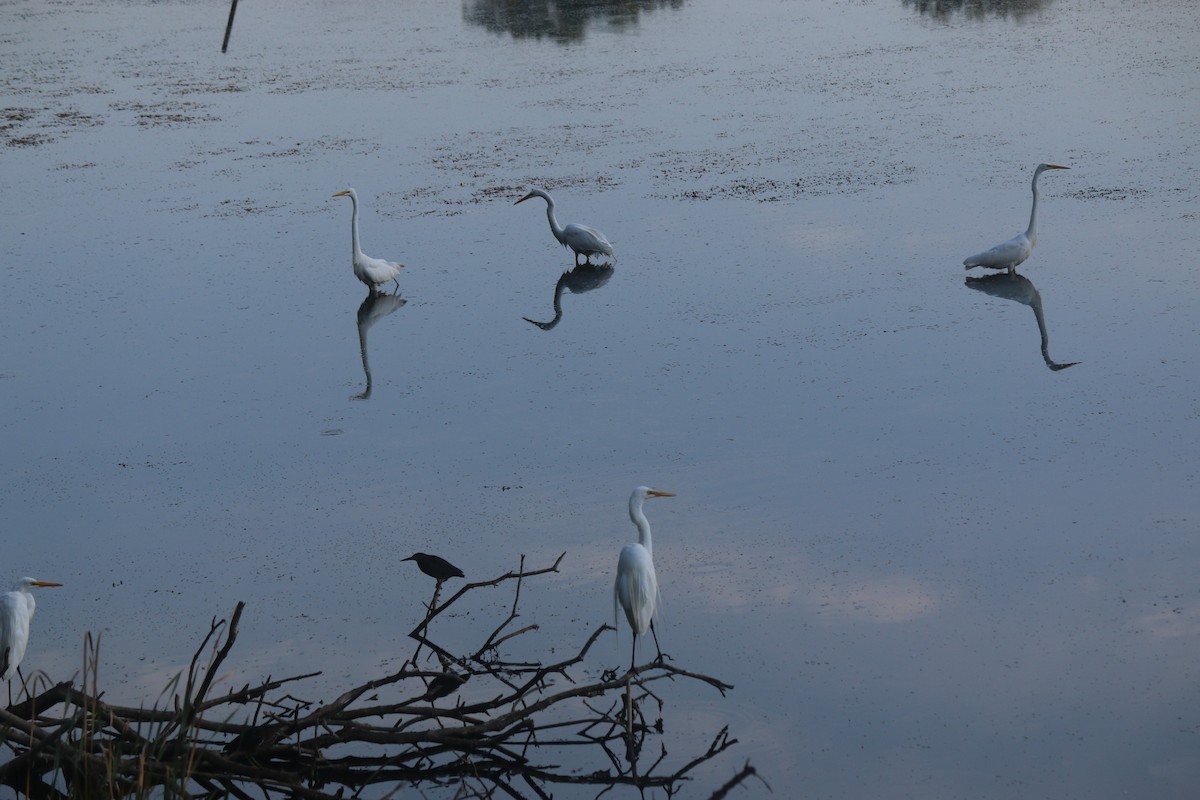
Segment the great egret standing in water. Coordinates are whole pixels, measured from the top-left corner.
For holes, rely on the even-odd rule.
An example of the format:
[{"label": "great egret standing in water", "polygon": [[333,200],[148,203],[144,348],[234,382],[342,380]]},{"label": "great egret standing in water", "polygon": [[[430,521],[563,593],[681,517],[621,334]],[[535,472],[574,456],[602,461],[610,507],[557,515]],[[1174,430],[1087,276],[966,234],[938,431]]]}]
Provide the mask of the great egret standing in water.
[{"label": "great egret standing in water", "polygon": [[29,589],[33,587],[58,587],[62,584],[36,580],[26,576],[15,583],[12,590],[0,595],[0,678],[6,681],[10,680],[14,674],[19,674],[19,667],[27,647],[30,630],[30,624],[36,608],[36,602]]},{"label": "great egret standing in water", "polygon": [[618,602],[624,611],[632,630],[631,672],[635,665],[637,639],[649,629],[653,636],[660,659],[661,653],[653,623],[659,596],[656,574],[653,561],[651,531],[648,521],[642,509],[646,498],[676,496],[670,492],[660,491],[641,486],[633,491],[629,503],[629,514],[639,532],[639,542],[624,545],[620,553],[614,589],[614,624],[616,620]]},{"label": "great egret standing in water", "polygon": [[368,286],[371,292],[377,292],[379,286],[388,281],[394,281],[399,289],[398,276],[404,265],[367,256],[362,252],[359,242],[358,217],[359,208],[357,194],[353,188],[348,188],[333,195],[332,197],[349,196],[352,202],[352,263],[354,273],[358,279]]},{"label": "great egret standing in water", "polygon": [[992,269],[1005,269],[1012,274],[1016,267],[1028,258],[1037,240],[1038,178],[1044,171],[1052,169],[1070,169],[1066,166],[1042,163],[1036,167],[1032,182],[1033,201],[1029,225],[1025,232],[988,250],[965,259],[963,263],[966,270],[976,266]]},{"label": "great egret standing in water", "polygon": [[547,215],[553,235],[563,246],[569,247],[574,251],[576,264],[579,264],[579,256],[583,254],[586,263],[592,255],[601,254],[609,256],[613,255],[612,245],[602,233],[588,226],[572,223],[560,227],[554,214],[555,202],[548,192],[538,189],[533,189],[528,194],[516,201],[514,205],[519,204],[535,196],[544,199],[547,204]]}]

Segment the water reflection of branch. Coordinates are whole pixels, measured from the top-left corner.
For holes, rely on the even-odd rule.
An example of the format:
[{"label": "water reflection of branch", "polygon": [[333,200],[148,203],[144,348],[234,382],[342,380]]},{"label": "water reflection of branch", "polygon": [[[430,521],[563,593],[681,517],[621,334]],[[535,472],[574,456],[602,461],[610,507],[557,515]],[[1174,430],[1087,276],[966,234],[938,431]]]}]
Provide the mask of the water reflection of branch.
[{"label": "water reflection of branch", "polygon": [[937,19],[946,20],[960,13],[965,17],[972,19],[984,19],[991,17],[1020,19],[1026,16],[1040,12],[1052,0],[903,0],[903,5],[913,7],[921,13]]},{"label": "water reflection of branch", "polygon": [[[433,671],[409,658],[398,671],[351,688],[327,703],[301,700],[292,684],[313,674],[263,682],[209,698],[213,680],[232,651],[244,605],[239,602],[228,622],[213,622],[186,675],[167,688],[165,708],[117,707],[104,702],[95,680],[95,660],[87,659],[80,687],[67,681],[39,694],[27,704],[0,710],[0,748],[18,748],[23,754],[0,765],[0,783],[17,787],[86,786],[88,796],[119,797],[208,795],[323,800],[350,795],[390,795],[425,784],[457,786],[457,797],[547,796],[554,785],[591,786],[602,794],[617,785],[659,789],[674,797],[695,770],[737,743],[723,727],[705,750],[677,766],[666,766],[661,699],[645,687],[659,681],[698,680],[725,692],[732,686],[658,660],[627,672],[587,678],[583,661],[600,635],[613,628],[602,624],[566,659],[553,663],[517,660],[502,651],[501,645],[537,625],[506,633],[517,617],[517,599],[526,580],[557,570],[561,557],[549,569],[511,571],[493,580],[469,584],[444,603],[431,602],[413,636],[443,663]],[[509,615],[474,654],[453,655],[449,646],[435,644],[433,627],[461,598],[514,582],[517,588]],[[659,708],[653,723],[639,710],[629,723],[622,712],[633,693],[640,705],[652,696]],[[646,770],[618,753],[634,756],[657,738],[656,756]],[[754,773],[748,764],[714,798]],[[589,768],[588,760],[599,756],[614,768]],[[456,703],[437,705],[435,701],[454,695]],[[66,797],[51,790],[44,797]],[[458,613],[459,622],[474,615]]]},{"label": "water reflection of branch", "polygon": [[664,7],[680,8],[684,0],[463,0],[463,20],[496,33],[508,33],[515,38],[551,38],[562,43],[581,40],[589,23],[595,19],[616,27],[637,24],[641,13]]},{"label": "water reflection of branch", "polygon": [[551,330],[558,324],[562,316],[561,297],[565,288],[576,294],[587,292],[604,286],[612,276],[614,268],[611,264],[594,265],[590,264],[581,264],[561,275],[556,284],[553,300],[554,318],[546,323],[523,317],[528,322],[544,330]]},{"label": "water reflection of branch", "polygon": [[1029,279],[1018,273],[999,273],[980,277],[966,277],[966,285],[989,295],[1017,302],[1031,307],[1034,313],[1041,339],[1041,354],[1047,366],[1055,372],[1075,365],[1081,362],[1056,363],[1050,356],[1048,350],[1048,333],[1045,321],[1042,300],[1040,293]]},{"label": "water reflection of branch", "polygon": [[356,315],[362,363],[367,384],[362,392],[352,396],[352,399],[365,400],[370,398],[373,386],[372,375],[369,364],[367,344],[367,332],[377,322],[404,305],[407,301],[397,293],[392,294],[371,292],[361,304]]}]

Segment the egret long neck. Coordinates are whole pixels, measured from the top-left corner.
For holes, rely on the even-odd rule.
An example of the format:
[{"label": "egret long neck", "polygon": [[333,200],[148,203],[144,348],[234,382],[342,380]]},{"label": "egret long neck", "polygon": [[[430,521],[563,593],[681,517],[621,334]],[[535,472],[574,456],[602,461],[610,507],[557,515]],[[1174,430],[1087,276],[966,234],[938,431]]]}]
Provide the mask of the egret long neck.
[{"label": "egret long neck", "polygon": [[352,248],[354,256],[362,255],[359,239],[358,214],[358,207],[356,195],[352,194],[350,196],[352,203]]},{"label": "egret long neck", "polygon": [[553,319],[547,322],[541,322],[529,320],[543,330],[552,330],[560,321],[563,315],[562,308],[561,299],[564,283],[561,278],[556,288],[553,303],[553,308],[555,313]]},{"label": "egret long neck", "polygon": [[369,326],[360,321],[358,325],[358,332],[360,343],[361,358],[366,380],[366,385],[362,393],[355,395],[356,399],[369,399],[372,392],[372,374],[369,365],[367,342],[367,333]]},{"label": "egret long neck", "polygon": [[631,518],[639,532],[639,542],[647,551],[652,556],[652,540],[650,526],[647,519],[642,510],[642,502],[640,498],[631,499],[629,512]]},{"label": "egret long neck", "polygon": [[1032,183],[1032,194],[1033,198],[1029,225],[1026,232],[1026,236],[1032,245],[1036,243],[1037,233],[1037,220],[1038,198],[1037,180],[1041,173],[1035,173]]},{"label": "egret long neck", "polygon": [[1044,361],[1049,368],[1055,369],[1056,364],[1050,356],[1048,350],[1048,332],[1044,316],[1042,301],[1039,293],[1035,288],[1030,306],[1034,312],[1040,335],[1041,343],[1041,351]]},{"label": "egret long neck", "polygon": [[564,272],[557,282],[553,300],[553,306],[555,313],[555,320],[561,319],[562,314],[562,309],[561,298],[566,285],[566,281],[568,273]]},{"label": "egret long neck", "polygon": [[554,201],[546,197],[547,207],[547,217],[553,234],[558,241],[563,242],[565,233],[563,228],[558,223],[554,211]]}]

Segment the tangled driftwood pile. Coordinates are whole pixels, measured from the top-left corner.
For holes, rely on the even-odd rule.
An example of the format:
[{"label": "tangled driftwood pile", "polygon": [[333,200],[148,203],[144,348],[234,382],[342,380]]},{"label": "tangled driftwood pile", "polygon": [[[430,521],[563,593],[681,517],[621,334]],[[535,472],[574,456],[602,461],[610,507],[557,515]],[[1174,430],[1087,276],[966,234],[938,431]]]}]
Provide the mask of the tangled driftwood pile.
[{"label": "tangled driftwood pile", "polygon": [[[0,712],[0,782],[31,798],[136,798],[141,797],[332,798],[358,795],[391,796],[419,786],[427,795],[453,797],[549,797],[567,786],[594,787],[594,795],[621,784],[675,795],[699,765],[711,760],[735,744],[726,728],[713,733],[709,746],[682,762],[667,758],[659,683],[681,679],[705,683],[723,694],[732,686],[659,660],[624,674],[584,675],[583,659],[607,625],[597,628],[569,659],[553,663],[517,662],[506,657],[504,644],[538,626],[515,627],[524,579],[557,571],[562,555],[551,567],[528,572],[522,567],[490,581],[468,584],[439,604],[440,582],[422,622],[409,634],[417,648],[399,671],[350,689],[329,703],[312,703],[296,696],[297,686],[319,673],[292,676],[210,697],[212,683],[234,646],[244,605],[239,602],[228,620],[214,621],[187,669],[167,691],[167,708],[116,707],[105,702],[96,683],[96,648],[90,637],[85,644],[87,669],[80,683],[59,682]],[[434,641],[430,627],[467,592],[512,582],[515,588],[509,613],[472,654],[454,654]],[[702,792],[717,798],[755,773],[747,763],[724,785]],[[383,686],[406,699],[376,705]]]}]

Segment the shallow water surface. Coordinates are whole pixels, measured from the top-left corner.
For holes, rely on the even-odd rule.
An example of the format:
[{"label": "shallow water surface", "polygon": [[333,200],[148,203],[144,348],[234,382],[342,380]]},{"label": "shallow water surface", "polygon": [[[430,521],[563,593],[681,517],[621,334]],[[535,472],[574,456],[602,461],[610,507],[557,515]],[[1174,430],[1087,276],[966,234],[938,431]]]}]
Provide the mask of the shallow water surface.
[{"label": "shallow water surface", "polygon": [[[729,698],[684,687],[666,698],[665,727],[682,754],[726,724],[740,745],[697,777],[698,797],[751,760],[779,797],[1192,797],[1199,782],[1196,657],[1200,620],[1196,225],[1200,13],[1193,2],[754,2],[241,4],[228,54],[220,54],[224,9],[184,3],[16,2],[0,9],[3,265],[1,269],[5,570],[67,584],[43,593],[26,665],[60,679],[78,668],[84,631],[100,631],[109,699],[152,702],[217,616],[248,601],[230,685],[315,667],[329,693],[394,669],[411,650],[406,636],[432,587],[403,556],[436,551],[479,580],[567,553],[561,574],[525,590],[522,615],[543,626],[524,647],[573,649],[611,614],[611,582],[619,547],[635,535],[625,503],[638,483],[678,493],[648,504],[664,606],[658,634],[676,662],[737,685]],[[1042,160],[1072,167],[1041,176],[1040,242],[1018,277],[965,275],[962,259],[1025,228],[1033,169]],[[554,193],[560,218],[604,230],[617,252],[611,270],[579,269],[551,237],[540,200],[512,206],[533,185]],[[367,302],[350,268],[348,185],[359,191],[364,251],[406,264],[398,297]],[[455,619],[448,635],[472,642],[510,600],[500,596]],[[626,629],[588,658],[595,672],[628,659]]]}]

